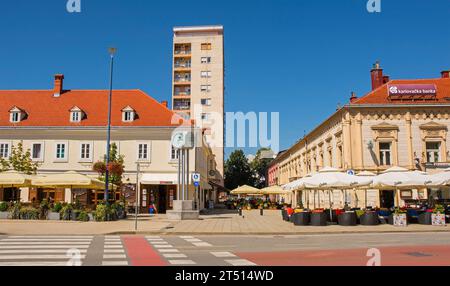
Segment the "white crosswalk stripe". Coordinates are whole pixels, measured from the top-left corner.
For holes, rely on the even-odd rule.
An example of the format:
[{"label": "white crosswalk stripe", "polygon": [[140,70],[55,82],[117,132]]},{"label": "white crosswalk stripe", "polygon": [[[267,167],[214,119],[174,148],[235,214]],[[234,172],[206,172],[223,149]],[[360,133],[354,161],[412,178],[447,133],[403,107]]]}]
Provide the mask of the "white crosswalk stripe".
[{"label": "white crosswalk stripe", "polygon": [[233,266],[256,266],[256,264],[252,262],[245,259],[234,259],[230,260],[225,260],[225,261]]},{"label": "white crosswalk stripe", "polygon": [[0,266],[59,266],[82,265],[86,257],[87,251],[93,240],[93,236],[64,236],[8,236],[0,239]]},{"label": "white crosswalk stripe", "polygon": [[104,249],[102,262],[102,266],[128,266],[129,264],[120,236],[105,236]]},{"label": "white crosswalk stripe", "polygon": [[205,242],[200,239],[196,238],[192,236],[181,236],[179,237],[187,242],[188,242],[197,247],[211,247],[213,246],[209,243]]},{"label": "white crosswalk stripe", "polygon": [[212,255],[219,258],[226,258],[235,257],[237,256],[232,253],[228,252],[211,252]]}]

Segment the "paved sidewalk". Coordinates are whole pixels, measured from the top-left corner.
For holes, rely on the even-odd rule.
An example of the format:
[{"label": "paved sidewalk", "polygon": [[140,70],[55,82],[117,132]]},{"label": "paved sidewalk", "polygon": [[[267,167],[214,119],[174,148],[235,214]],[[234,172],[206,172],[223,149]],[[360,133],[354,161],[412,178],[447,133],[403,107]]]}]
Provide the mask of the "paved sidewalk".
[{"label": "paved sidewalk", "polygon": [[405,228],[396,227],[389,225],[344,227],[336,225],[331,225],[326,227],[298,226],[283,221],[279,211],[265,211],[262,217],[258,211],[244,211],[243,217],[232,213],[202,215],[200,220],[192,221],[170,221],[163,215],[155,217],[139,217],[137,233],[134,228],[134,218],[115,222],[92,222],[84,223],[80,222],[48,221],[18,221],[6,220],[0,221],[0,234],[9,235],[63,235],[80,234],[84,235],[127,234],[152,234],[185,235],[279,235],[336,234],[351,233],[390,233],[397,232],[401,233],[416,232],[450,232],[450,227],[439,227],[413,224]]}]

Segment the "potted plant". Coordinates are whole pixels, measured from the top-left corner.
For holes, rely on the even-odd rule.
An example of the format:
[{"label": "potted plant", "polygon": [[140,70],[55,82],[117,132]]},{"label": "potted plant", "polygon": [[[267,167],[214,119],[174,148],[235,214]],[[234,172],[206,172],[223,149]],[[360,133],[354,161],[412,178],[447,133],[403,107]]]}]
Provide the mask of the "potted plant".
[{"label": "potted plant", "polygon": [[394,226],[405,227],[407,226],[407,213],[406,211],[399,208],[395,208],[394,213],[390,216],[392,216],[392,223]]},{"label": "potted plant", "polygon": [[60,211],[61,219],[64,220],[71,220],[71,219],[73,208],[71,204],[65,204]]},{"label": "potted plant", "polygon": [[9,206],[8,203],[4,202],[0,202],[0,219],[8,219],[9,214],[8,210]]},{"label": "potted plant", "polygon": [[73,209],[71,215],[70,219],[73,221],[78,221],[78,218],[82,211],[78,209]]},{"label": "potted plant", "polygon": [[61,203],[59,202],[58,202],[53,205],[53,206],[49,211],[47,217],[48,220],[57,221],[58,221],[61,219],[61,215],[60,213],[63,207]]},{"label": "potted plant", "polygon": [[434,209],[433,208],[432,219],[432,225],[437,226],[445,226],[446,224],[446,222],[445,209],[443,205],[436,205]]},{"label": "potted plant", "polygon": [[86,222],[90,221],[90,219],[89,214],[85,211],[81,211],[78,216],[77,220],[82,222]]},{"label": "potted plant", "polygon": [[16,220],[20,219],[21,202],[15,202],[11,208],[9,210],[9,217],[14,220]]},{"label": "potted plant", "polygon": [[40,212],[38,209],[31,207],[24,207],[20,209],[20,218],[24,220],[38,220],[40,216]]},{"label": "potted plant", "polygon": [[44,220],[48,218],[48,213],[50,209],[50,205],[47,199],[43,199],[40,204],[39,207],[39,212],[40,212],[39,216],[41,220]]}]

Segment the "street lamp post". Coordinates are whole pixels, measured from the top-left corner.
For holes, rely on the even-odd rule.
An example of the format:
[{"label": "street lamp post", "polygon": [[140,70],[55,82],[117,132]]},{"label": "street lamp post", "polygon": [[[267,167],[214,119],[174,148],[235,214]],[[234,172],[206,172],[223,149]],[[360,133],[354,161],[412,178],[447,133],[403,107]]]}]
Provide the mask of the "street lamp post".
[{"label": "street lamp post", "polygon": [[111,121],[112,99],[113,76],[114,60],[114,56],[117,50],[116,48],[109,48],[110,60],[110,86],[109,90],[108,109],[108,119],[107,132],[106,161],[105,184],[105,197],[106,205],[109,205],[109,173],[110,153]]}]

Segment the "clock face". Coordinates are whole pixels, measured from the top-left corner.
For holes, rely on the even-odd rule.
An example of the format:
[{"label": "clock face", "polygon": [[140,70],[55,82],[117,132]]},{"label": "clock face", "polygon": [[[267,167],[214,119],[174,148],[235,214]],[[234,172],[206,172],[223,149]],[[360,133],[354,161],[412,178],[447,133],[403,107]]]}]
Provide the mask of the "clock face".
[{"label": "clock face", "polygon": [[185,143],[185,138],[184,134],[180,132],[181,133],[175,133],[172,138],[172,146],[177,149],[179,149],[183,147]]}]

